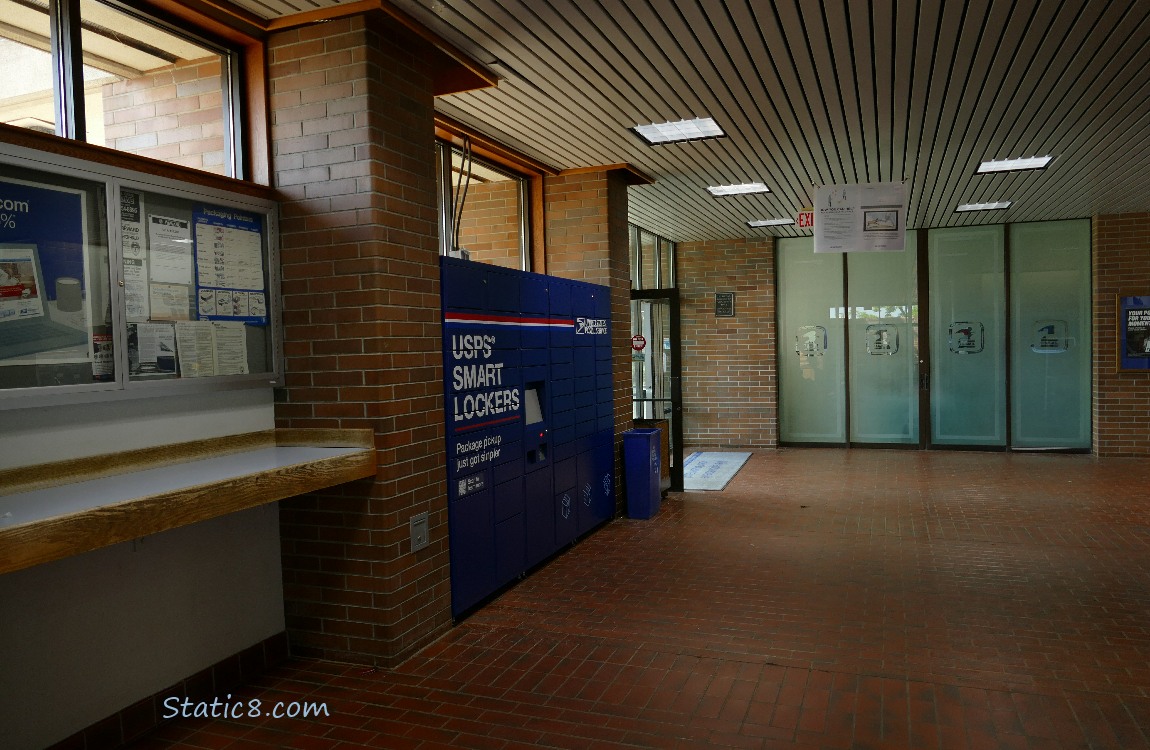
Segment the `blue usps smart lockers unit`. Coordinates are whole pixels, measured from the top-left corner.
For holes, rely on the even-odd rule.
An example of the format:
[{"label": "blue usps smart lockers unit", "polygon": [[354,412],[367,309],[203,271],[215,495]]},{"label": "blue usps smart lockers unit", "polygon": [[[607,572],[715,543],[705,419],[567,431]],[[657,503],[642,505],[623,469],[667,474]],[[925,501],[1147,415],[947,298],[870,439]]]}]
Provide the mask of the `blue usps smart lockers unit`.
[{"label": "blue usps smart lockers unit", "polygon": [[440,259],[444,323],[444,366],[452,604],[456,618],[508,583],[615,514],[614,429],[610,336],[609,291],[606,287],[450,258]]}]

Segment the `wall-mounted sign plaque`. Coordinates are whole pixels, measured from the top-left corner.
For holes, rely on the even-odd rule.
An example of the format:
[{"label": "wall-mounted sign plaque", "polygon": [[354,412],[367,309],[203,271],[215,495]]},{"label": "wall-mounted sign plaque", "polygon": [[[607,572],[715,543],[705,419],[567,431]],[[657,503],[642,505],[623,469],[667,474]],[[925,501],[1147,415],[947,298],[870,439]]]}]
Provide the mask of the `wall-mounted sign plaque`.
[{"label": "wall-mounted sign plaque", "polygon": [[715,292],[715,317],[735,317],[735,292]]}]

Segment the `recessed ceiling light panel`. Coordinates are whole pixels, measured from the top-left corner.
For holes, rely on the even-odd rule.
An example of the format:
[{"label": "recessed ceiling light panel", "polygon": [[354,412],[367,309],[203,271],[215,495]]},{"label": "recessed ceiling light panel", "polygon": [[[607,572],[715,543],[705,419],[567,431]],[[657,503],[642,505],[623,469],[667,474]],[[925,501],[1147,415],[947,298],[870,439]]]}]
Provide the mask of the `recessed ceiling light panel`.
[{"label": "recessed ceiling light panel", "polygon": [[715,197],[723,196],[771,192],[769,188],[760,182],[730,185],[710,186],[706,189]]},{"label": "recessed ceiling light panel", "polygon": [[981,174],[1001,172],[1043,169],[1053,160],[1054,156],[1041,156],[1039,157],[1026,157],[1010,159],[985,161],[981,163],[977,171]]},{"label": "recessed ceiling light panel", "polygon": [[1013,203],[1010,201],[998,201],[1000,202],[977,203],[959,205],[955,210],[960,212],[991,210],[1001,210],[1009,208]]},{"label": "recessed ceiling light panel", "polygon": [[788,218],[778,218],[774,219],[754,220],[747,222],[747,225],[753,228],[790,225],[795,224],[794,219]]},{"label": "recessed ceiling light panel", "polygon": [[646,140],[651,145],[659,145],[669,143],[720,137],[726,135],[712,118],[695,118],[697,119],[634,126],[633,130]]}]

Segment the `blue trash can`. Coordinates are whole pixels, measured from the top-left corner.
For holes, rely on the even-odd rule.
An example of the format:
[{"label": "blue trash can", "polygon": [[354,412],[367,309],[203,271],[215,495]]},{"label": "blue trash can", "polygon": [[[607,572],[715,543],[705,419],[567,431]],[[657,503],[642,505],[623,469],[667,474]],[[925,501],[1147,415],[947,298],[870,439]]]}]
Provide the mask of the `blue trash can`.
[{"label": "blue trash can", "polygon": [[625,487],[628,517],[638,519],[648,519],[657,514],[660,508],[660,429],[649,428],[629,430],[623,433]]}]

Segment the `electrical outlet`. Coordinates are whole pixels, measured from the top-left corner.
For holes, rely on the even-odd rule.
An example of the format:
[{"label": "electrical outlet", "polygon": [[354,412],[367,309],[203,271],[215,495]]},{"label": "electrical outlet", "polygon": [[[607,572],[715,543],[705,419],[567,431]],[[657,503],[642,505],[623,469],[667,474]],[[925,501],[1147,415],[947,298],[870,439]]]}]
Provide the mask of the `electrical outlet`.
[{"label": "electrical outlet", "polygon": [[415,552],[428,546],[429,542],[429,514],[426,512],[410,517],[409,521],[411,544],[411,551]]}]

